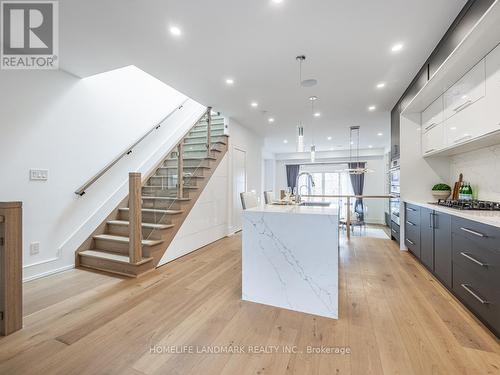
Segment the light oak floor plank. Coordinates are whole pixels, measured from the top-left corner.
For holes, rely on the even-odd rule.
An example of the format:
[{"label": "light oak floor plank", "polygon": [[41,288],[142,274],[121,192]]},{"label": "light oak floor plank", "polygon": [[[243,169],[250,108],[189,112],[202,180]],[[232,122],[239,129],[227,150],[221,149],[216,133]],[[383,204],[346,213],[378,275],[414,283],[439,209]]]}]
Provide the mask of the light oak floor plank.
[{"label": "light oak floor plank", "polygon": [[[24,329],[0,340],[0,374],[93,374],[169,375],[202,374],[416,374],[500,374],[500,342],[479,322],[422,266],[408,253],[399,251],[395,243],[385,239],[356,237],[349,243],[341,241],[339,273],[339,321],[253,303],[241,301],[241,235],[236,235],[216,242],[166,265],[137,279],[122,278],[78,269],[26,283],[24,298],[25,316]],[[245,353],[233,354],[210,354],[203,351],[218,346],[226,348],[242,347]],[[155,348],[176,348],[177,352],[153,352]],[[321,349],[339,350],[337,354],[321,354]],[[267,353],[255,353],[258,348],[276,348]],[[182,347],[195,349],[195,353],[182,352]],[[308,355],[308,347],[320,352]]]}]

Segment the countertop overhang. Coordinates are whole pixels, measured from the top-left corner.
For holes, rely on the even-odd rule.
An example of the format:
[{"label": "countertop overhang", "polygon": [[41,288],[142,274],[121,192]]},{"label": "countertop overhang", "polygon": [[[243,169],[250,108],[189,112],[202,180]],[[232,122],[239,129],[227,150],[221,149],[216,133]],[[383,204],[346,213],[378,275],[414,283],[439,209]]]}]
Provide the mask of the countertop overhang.
[{"label": "countertop overhang", "polygon": [[248,213],[264,213],[262,214],[271,213],[292,214],[295,215],[317,215],[338,216],[338,207],[335,205],[331,205],[327,207],[310,206],[294,205],[261,205],[256,207],[248,209],[243,211],[243,214]]}]

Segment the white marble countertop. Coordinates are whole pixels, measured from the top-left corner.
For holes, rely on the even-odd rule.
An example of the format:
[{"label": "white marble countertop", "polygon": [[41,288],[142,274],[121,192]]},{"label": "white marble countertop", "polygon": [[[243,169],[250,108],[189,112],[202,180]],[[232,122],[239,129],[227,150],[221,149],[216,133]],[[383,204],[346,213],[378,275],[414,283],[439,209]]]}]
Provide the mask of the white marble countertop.
[{"label": "white marble countertop", "polygon": [[243,215],[245,212],[264,213],[281,213],[285,214],[316,215],[321,215],[338,216],[338,207],[335,205],[331,205],[327,207],[319,206],[313,206],[291,205],[261,205],[256,207],[248,209],[243,211]]},{"label": "white marble countertop", "polygon": [[427,202],[421,202],[412,200],[404,199],[404,202],[415,205],[441,212],[474,221],[493,226],[500,228],[500,211],[472,211],[454,209],[437,205],[437,203]]}]

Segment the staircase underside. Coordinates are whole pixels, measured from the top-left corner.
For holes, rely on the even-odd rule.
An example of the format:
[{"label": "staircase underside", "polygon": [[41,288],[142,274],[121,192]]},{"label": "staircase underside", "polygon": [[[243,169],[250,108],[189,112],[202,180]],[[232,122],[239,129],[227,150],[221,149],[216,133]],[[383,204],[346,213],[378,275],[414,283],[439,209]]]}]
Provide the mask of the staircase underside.
[{"label": "staircase underside", "polygon": [[177,186],[168,180],[173,177],[177,180],[177,151],[172,151],[142,183],[142,260],[131,264],[129,256],[129,219],[128,196],[120,204],[78,249],[76,253],[76,266],[84,267],[126,276],[136,277],[155,268],[159,262],[224,156],[228,149],[228,136],[224,134],[223,118],[213,118],[211,130],[211,150],[207,152],[207,144],[206,121],[202,119],[196,124],[183,141],[183,175],[184,185],[182,199],[176,198]]}]

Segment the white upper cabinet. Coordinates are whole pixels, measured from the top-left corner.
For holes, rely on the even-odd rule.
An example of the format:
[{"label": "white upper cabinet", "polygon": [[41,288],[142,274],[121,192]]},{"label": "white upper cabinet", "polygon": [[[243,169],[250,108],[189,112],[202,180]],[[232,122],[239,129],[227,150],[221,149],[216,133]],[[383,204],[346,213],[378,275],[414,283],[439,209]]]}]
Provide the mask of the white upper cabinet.
[{"label": "white upper cabinet", "polygon": [[435,125],[422,134],[422,154],[425,156],[436,152],[443,149],[445,146],[445,140],[444,127],[443,122],[439,124]]},{"label": "white upper cabinet", "polygon": [[434,127],[442,123],[444,119],[444,112],[443,114],[444,107],[443,100],[443,96],[441,96],[426,108],[422,113],[422,130],[424,133],[430,130]]},{"label": "white upper cabinet", "polygon": [[468,110],[479,100],[484,97],[486,92],[485,85],[485,61],[483,59],[467,73],[444,94],[444,115],[446,120],[454,116],[463,111]]},{"label": "white upper cabinet", "polygon": [[500,130],[500,46],[498,46],[485,58],[486,72],[486,113],[484,127],[484,132],[488,133],[493,131]]}]

